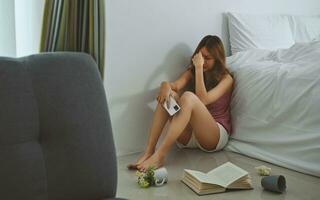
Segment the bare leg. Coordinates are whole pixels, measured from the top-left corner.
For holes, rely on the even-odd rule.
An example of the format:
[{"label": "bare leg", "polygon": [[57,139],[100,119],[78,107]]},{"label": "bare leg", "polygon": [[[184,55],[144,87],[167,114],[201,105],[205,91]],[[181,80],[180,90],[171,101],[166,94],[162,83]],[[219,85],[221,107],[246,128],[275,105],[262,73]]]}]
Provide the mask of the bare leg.
[{"label": "bare leg", "polygon": [[163,129],[169,118],[170,117],[166,110],[158,103],[155,111],[152,123],[150,128],[150,132],[148,140],[144,151],[139,157],[136,162],[128,165],[129,170],[130,169],[137,169],[137,165],[141,164],[144,161],[148,158],[155,152],[155,148],[158,140],[161,134]]},{"label": "bare leg", "polygon": [[172,145],[179,137],[190,121],[190,123],[194,130],[195,136],[201,145],[203,147],[209,149],[215,148],[219,140],[219,129],[215,121],[203,103],[199,100],[197,96],[190,92],[186,92],[182,95],[180,103],[181,108],[180,112],[175,115],[172,120],[168,132],[163,141],[155,153],[141,164],[136,167],[141,170],[145,170],[150,166],[154,166],[157,168],[163,165],[164,158],[167,153]]}]

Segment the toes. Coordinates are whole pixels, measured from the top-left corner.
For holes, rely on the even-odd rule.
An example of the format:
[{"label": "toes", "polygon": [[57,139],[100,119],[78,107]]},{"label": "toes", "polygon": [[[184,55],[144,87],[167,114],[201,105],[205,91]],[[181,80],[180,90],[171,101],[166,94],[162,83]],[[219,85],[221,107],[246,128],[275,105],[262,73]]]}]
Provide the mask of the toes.
[{"label": "toes", "polygon": [[127,168],[132,170],[136,170],[138,165],[139,164],[135,163],[133,164],[129,164],[128,163]]},{"label": "toes", "polygon": [[133,165],[131,164],[126,167],[130,170],[132,170],[137,169],[136,165]]},{"label": "toes", "polygon": [[137,168],[139,171],[144,172],[146,171],[146,167],[143,165],[138,165]]},{"label": "toes", "polygon": [[136,166],[139,171],[141,171],[142,167],[140,164]]}]

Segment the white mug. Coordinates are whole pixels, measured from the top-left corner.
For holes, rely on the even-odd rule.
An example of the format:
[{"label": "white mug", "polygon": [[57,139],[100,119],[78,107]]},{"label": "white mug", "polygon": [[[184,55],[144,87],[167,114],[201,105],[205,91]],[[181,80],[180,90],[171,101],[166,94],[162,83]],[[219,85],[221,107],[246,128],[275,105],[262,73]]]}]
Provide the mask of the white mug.
[{"label": "white mug", "polygon": [[161,167],[163,168],[156,169],[154,172],[155,185],[157,186],[161,186],[162,185],[168,181],[168,173],[166,169],[167,168]]}]

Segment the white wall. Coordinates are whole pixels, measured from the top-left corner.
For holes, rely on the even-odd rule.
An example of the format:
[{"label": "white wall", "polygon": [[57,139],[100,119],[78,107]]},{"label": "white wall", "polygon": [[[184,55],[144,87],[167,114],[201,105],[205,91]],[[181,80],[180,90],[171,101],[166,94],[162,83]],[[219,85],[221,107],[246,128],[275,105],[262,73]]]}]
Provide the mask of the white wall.
[{"label": "white wall", "polygon": [[40,38],[41,35],[42,19],[44,3],[44,0],[34,0],[30,1],[20,0],[0,0],[0,55],[1,56],[19,57],[37,53],[39,52]]},{"label": "white wall", "polygon": [[154,99],[157,93],[158,87],[162,80],[174,80],[186,65],[194,49],[201,38],[208,34],[219,35],[223,40],[229,54],[229,48],[227,26],[227,22],[222,13],[229,11],[248,13],[302,14],[309,15],[320,14],[320,0],[258,0],[160,0],[135,0],[106,0],[107,26],[105,84],[118,156],[143,150],[152,118],[152,111],[147,104]]},{"label": "white wall", "polygon": [[10,0],[0,0],[0,56],[14,56],[16,55],[15,42],[16,44],[15,31],[15,26],[14,5],[14,1]]},{"label": "white wall", "polygon": [[44,6],[44,0],[34,0],[30,1],[22,0],[15,0],[15,19],[16,41],[16,56],[19,57],[37,53],[39,52],[40,42],[42,23],[43,12]]}]

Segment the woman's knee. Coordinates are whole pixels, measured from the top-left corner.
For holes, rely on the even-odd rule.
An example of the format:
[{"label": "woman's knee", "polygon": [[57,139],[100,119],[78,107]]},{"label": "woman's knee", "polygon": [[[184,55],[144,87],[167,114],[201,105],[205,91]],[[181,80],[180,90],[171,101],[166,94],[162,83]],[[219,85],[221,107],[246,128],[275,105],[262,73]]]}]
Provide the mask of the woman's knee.
[{"label": "woman's knee", "polygon": [[186,91],[182,94],[181,99],[183,99],[192,100],[197,98],[196,94],[192,93],[194,92],[188,91]]},{"label": "woman's knee", "polygon": [[181,96],[179,100],[181,104],[193,104],[198,98],[193,92],[187,91],[185,92],[181,95]]}]

